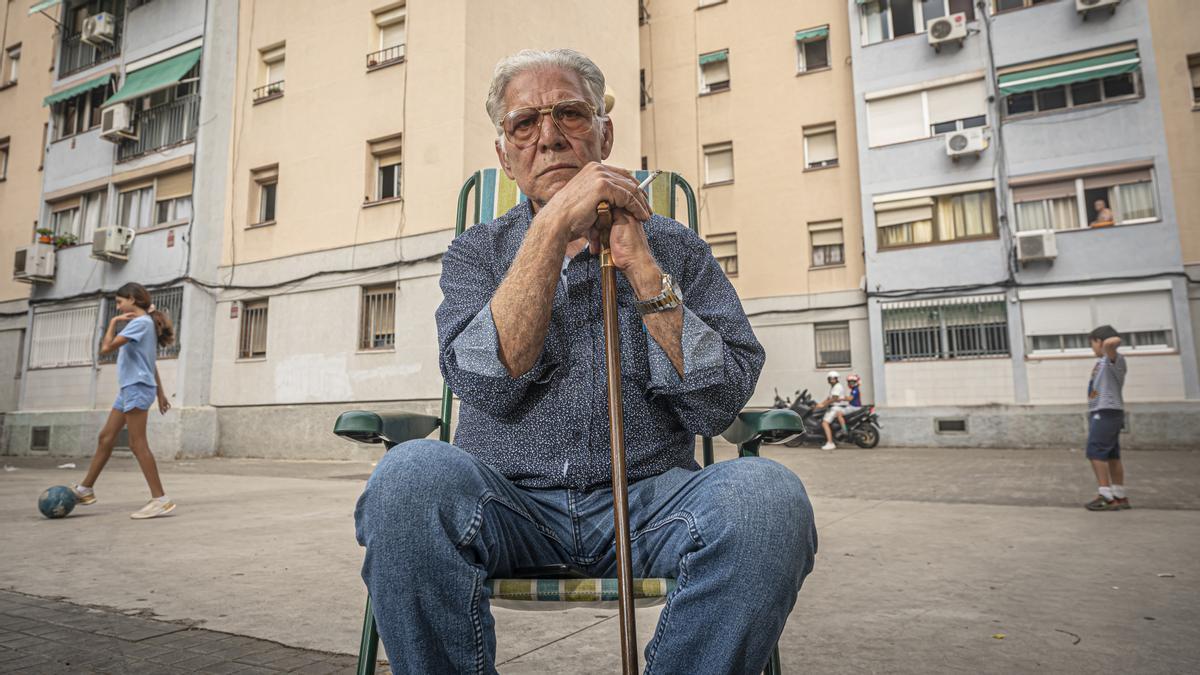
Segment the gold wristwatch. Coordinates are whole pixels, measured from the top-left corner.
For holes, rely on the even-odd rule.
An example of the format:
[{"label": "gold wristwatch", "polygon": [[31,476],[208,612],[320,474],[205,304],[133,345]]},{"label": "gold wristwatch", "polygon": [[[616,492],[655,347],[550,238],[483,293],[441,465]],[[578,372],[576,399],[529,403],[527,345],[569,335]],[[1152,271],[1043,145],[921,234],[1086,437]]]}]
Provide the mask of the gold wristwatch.
[{"label": "gold wristwatch", "polygon": [[682,292],[670,274],[663,273],[662,278],[662,289],[659,295],[649,299],[636,301],[635,307],[641,316],[670,310],[682,305]]}]

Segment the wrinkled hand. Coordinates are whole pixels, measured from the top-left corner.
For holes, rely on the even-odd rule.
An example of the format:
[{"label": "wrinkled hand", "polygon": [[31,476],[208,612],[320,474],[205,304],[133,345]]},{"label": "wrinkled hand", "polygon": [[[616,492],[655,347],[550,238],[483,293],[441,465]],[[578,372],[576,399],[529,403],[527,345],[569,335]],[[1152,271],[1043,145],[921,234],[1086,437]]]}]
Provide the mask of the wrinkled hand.
[{"label": "wrinkled hand", "polygon": [[158,397],[158,405],[160,412],[160,414],[164,415],[171,409],[171,405],[169,401],[165,395],[160,394]]},{"label": "wrinkled hand", "polygon": [[624,210],[641,221],[649,219],[651,212],[646,194],[639,189],[631,172],[616,167],[590,162],[554,195],[538,213],[538,218],[548,218],[563,228],[568,242],[585,237],[592,241],[597,240],[598,234],[595,229],[597,204],[605,200],[613,210]]}]

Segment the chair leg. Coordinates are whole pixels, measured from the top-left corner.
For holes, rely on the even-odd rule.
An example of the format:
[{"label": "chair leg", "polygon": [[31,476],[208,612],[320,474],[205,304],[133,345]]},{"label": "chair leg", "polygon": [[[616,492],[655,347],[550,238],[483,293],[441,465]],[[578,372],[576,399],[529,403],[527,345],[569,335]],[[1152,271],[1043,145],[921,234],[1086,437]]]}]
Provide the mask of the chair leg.
[{"label": "chair leg", "polygon": [[357,675],[373,675],[376,671],[376,666],[379,638],[370,597],[368,595],[363,624],[357,668]]},{"label": "chair leg", "polygon": [[764,675],[782,675],[780,654],[778,645],[777,643],[773,650],[772,655],[768,663],[767,667],[764,671]]}]

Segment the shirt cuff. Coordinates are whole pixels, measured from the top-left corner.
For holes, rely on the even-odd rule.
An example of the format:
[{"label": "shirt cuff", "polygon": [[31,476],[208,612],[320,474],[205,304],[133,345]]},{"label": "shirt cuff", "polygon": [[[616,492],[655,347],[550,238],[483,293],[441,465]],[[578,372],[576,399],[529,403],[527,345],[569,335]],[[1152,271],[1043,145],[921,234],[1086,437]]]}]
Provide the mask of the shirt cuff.
[{"label": "shirt cuff", "polygon": [[666,353],[652,336],[647,335],[650,372],[650,390],[658,393],[669,394],[699,390],[720,382],[724,371],[724,351],[722,338],[701,319],[685,306],[683,310],[683,323],[681,341],[684,365],[684,371],[682,379]]},{"label": "shirt cuff", "polygon": [[463,331],[451,342],[450,349],[453,353],[457,368],[468,373],[488,378],[502,378],[516,382],[530,382],[545,383],[556,368],[552,365],[547,365],[544,353],[540,355],[532,368],[521,377],[511,378],[499,355],[499,339],[489,302],[477,314]]}]

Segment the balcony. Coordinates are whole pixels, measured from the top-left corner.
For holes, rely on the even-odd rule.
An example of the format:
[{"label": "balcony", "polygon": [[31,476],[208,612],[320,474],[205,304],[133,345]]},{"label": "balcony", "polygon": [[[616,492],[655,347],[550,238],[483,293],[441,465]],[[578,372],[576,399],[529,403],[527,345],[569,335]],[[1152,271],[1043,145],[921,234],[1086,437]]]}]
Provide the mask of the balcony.
[{"label": "balcony", "polygon": [[79,33],[67,36],[62,39],[60,48],[58,80],[114,58],[120,54],[121,37],[122,27],[119,21],[116,26],[116,33],[113,43],[96,46],[83,42]]},{"label": "balcony", "polygon": [[284,80],[279,80],[253,89],[253,102],[256,104],[277,98],[282,97],[284,92]]},{"label": "balcony", "polygon": [[397,63],[402,62],[405,57],[405,45],[401,44],[370,53],[366,55],[366,65],[368,70],[380,68]]},{"label": "balcony", "polygon": [[118,162],[127,161],[155,151],[194,140],[198,126],[200,99],[199,95],[191,95],[139,113],[135,117],[135,127],[138,137],[134,139],[122,140],[118,147]]}]

